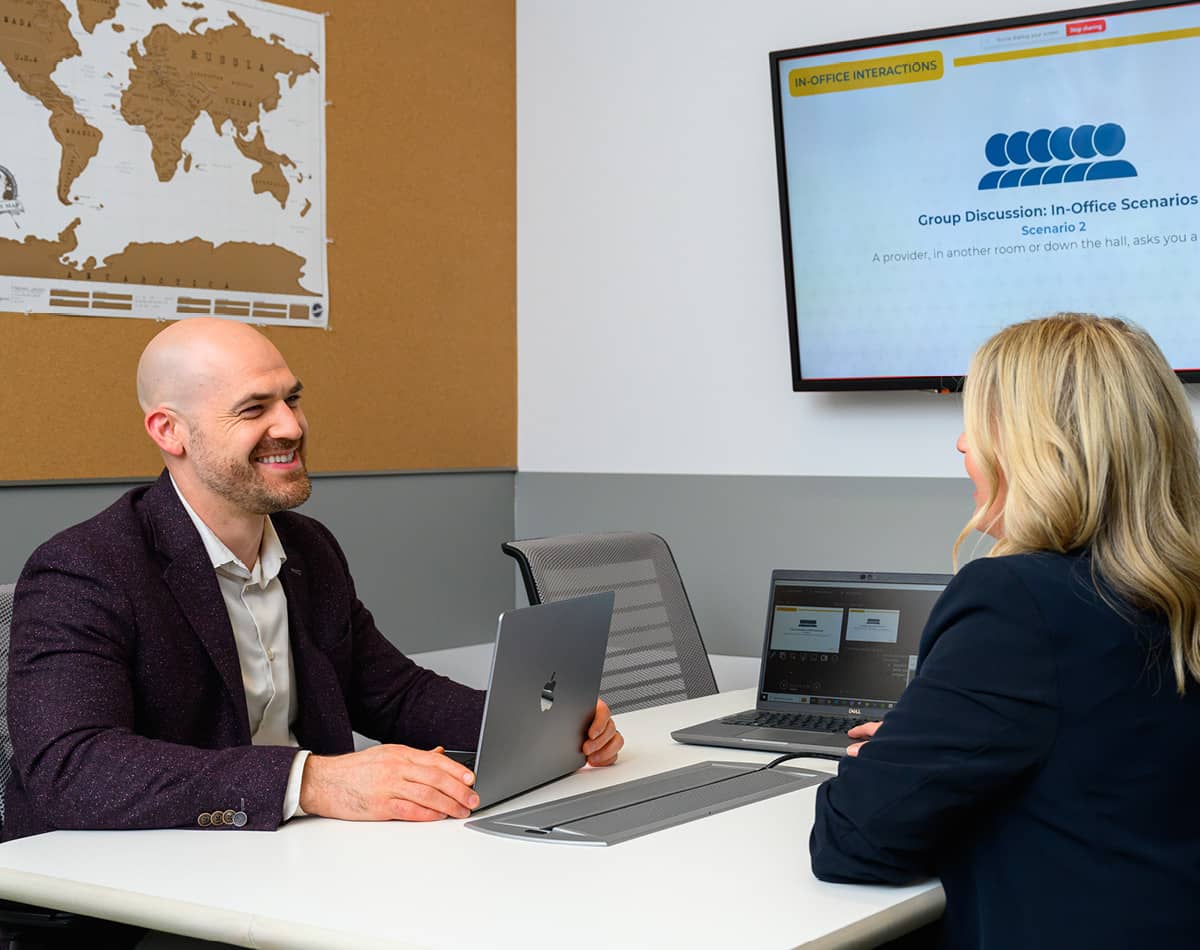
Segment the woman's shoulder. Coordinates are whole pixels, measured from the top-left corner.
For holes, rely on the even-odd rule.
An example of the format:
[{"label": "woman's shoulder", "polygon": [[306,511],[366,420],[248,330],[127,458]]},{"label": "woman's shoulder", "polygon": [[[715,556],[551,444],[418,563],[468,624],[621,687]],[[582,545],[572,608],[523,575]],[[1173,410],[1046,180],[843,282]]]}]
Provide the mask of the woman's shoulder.
[{"label": "woman's shoulder", "polygon": [[1036,589],[1048,585],[1056,586],[1074,579],[1083,579],[1092,587],[1090,558],[1086,551],[1064,553],[1039,551],[977,558],[960,567],[952,582],[952,586],[990,584],[1006,586],[1016,583]]},{"label": "woman's shoulder", "polygon": [[1101,595],[1092,572],[1091,558],[1085,553],[1030,552],[975,559],[960,568],[946,589],[935,611],[938,620],[944,623],[963,614],[982,610],[993,616],[1006,618],[1014,623],[1058,626],[1064,611],[1074,615],[1095,611],[1110,613],[1116,598]]},{"label": "woman's shoulder", "polygon": [[1060,553],[1043,551],[980,558],[966,564],[959,570],[946,590],[946,606],[960,610],[983,606],[1009,616],[1024,615],[1057,630],[1082,629],[1084,617],[1089,622],[1126,629],[1130,623],[1155,629],[1161,624],[1157,618],[1142,613],[1109,587],[1094,571],[1091,557],[1087,551]]}]

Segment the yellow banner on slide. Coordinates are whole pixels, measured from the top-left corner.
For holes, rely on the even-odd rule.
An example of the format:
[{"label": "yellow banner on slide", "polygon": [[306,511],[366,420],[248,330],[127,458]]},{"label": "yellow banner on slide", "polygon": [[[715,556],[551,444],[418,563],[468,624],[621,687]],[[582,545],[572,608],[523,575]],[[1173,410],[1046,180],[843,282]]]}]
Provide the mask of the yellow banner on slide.
[{"label": "yellow banner on slide", "polygon": [[792,69],[788,74],[788,88],[791,96],[798,97],[884,86],[938,80],[944,76],[944,63],[941,51],[931,50],[899,56],[828,64],[821,66]]}]

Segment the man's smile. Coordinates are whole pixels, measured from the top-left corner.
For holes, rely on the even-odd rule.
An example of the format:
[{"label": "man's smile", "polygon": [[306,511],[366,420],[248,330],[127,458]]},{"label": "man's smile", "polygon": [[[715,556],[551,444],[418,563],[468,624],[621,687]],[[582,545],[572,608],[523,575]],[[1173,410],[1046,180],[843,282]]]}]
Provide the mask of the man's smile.
[{"label": "man's smile", "polygon": [[255,463],[261,465],[269,466],[273,468],[290,468],[299,463],[296,448],[284,453],[278,453],[267,455],[261,455],[254,458]]}]

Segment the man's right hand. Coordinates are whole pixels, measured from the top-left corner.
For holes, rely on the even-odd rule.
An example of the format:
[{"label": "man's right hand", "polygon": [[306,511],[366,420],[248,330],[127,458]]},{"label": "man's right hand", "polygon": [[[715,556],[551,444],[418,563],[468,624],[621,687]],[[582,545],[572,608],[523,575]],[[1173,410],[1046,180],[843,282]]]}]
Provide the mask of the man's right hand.
[{"label": "man's right hand", "polygon": [[447,817],[466,818],[480,800],[471,787],[475,778],[472,772],[443,754],[441,747],[427,751],[394,744],[387,744],[337,756],[309,755],[302,771],[299,806],[307,814],[351,820],[395,820],[428,821]]}]

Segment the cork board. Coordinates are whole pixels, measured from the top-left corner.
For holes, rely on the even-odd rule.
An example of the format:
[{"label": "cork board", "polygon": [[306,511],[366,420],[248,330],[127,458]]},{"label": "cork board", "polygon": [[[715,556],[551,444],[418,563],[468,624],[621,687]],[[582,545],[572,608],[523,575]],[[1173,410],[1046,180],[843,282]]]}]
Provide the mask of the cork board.
[{"label": "cork board", "polygon": [[[309,463],[314,472],[514,468],[516,463],[516,192],[515,15],[513,0],[358,0],[353,4],[314,0],[288,0],[287,5],[316,12],[331,10],[326,26],[327,188],[329,233],[330,329],[266,328],[304,384],[310,431]],[[160,471],[160,459],[144,433],[134,393],[134,372],[141,349],[161,326],[151,321],[0,313],[0,481],[144,477]]]}]

